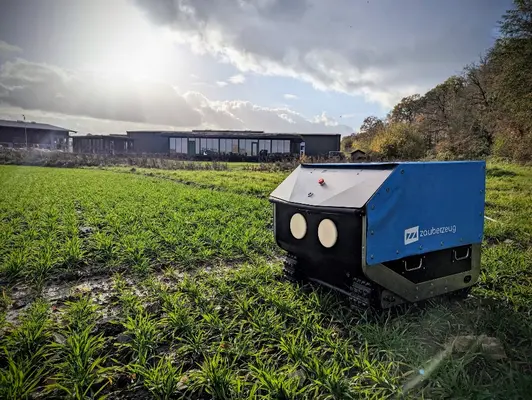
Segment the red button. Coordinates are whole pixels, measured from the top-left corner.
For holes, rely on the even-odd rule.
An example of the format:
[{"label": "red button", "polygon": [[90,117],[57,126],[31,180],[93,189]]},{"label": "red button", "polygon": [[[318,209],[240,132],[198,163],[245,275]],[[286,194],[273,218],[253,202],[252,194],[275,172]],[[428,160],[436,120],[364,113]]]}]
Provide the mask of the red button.
[{"label": "red button", "polygon": [[322,178],[321,177],[318,181],[319,184],[322,185],[325,183],[324,179]]}]

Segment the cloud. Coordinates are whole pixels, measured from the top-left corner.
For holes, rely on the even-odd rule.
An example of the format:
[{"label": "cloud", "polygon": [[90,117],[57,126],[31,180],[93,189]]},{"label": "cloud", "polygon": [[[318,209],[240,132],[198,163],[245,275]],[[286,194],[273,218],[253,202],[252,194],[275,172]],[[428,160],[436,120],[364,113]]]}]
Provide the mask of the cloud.
[{"label": "cloud", "polygon": [[338,124],[335,119],[334,119],[330,117],[324,112],[322,112],[322,114],[315,116],[312,120],[312,122],[318,124],[322,124],[326,126],[337,126]]},{"label": "cloud", "polygon": [[418,0],[407,0],[399,2],[392,0],[370,1],[336,0],[329,2],[318,0],[229,0],[221,2],[214,0],[134,0],[137,4],[156,25],[170,27],[179,41],[187,43],[198,53],[210,53],[222,61],[230,63],[243,72],[292,77],[311,83],[317,89],[363,95],[366,99],[389,106],[402,96],[426,89],[460,70],[464,65],[476,59],[480,53],[490,45],[492,28],[508,5],[498,0],[450,0],[446,2],[426,2]]},{"label": "cloud", "polygon": [[234,84],[241,84],[245,82],[246,78],[245,76],[241,74],[237,74],[237,75],[232,76],[228,79],[229,81],[230,82]]},{"label": "cloud", "polygon": [[22,49],[20,47],[12,45],[2,40],[0,40],[0,54],[5,53],[22,53]]},{"label": "cloud", "polygon": [[0,70],[0,103],[31,110],[38,110],[105,119],[127,121],[143,123],[147,122],[183,126],[195,126],[201,123],[201,115],[189,106],[186,101],[173,87],[161,83],[136,81],[122,76],[106,76],[65,70],[54,66],[19,59],[2,64]]},{"label": "cloud", "polygon": [[368,114],[366,113],[356,112],[358,113],[349,113],[340,115],[339,118],[346,119],[357,118],[362,119],[368,116]]},{"label": "cloud", "polygon": [[248,101],[235,100],[231,101],[216,101],[210,100],[200,93],[196,92],[189,92],[184,95],[190,105],[202,113],[204,117],[204,124],[208,127],[223,129],[243,129],[262,130],[280,132],[296,132],[307,133],[314,132],[349,133],[353,131],[351,127],[339,124],[333,119],[328,117],[325,113],[309,119],[299,113],[284,107],[276,108],[259,106]]},{"label": "cloud", "polygon": [[216,84],[220,87],[224,87],[230,84],[241,84],[245,82],[246,78],[245,76],[241,74],[237,74],[228,78],[227,81],[216,81]]},{"label": "cloud", "polygon": [[282,96],[286,99],[293,100],[299,99],[299,97],[293,94],[285,94]]},{"label": "cloud", "polygon": [[23,113],[26,117],[26,121],[33,121],[51,124],[76,131],[81,134],[92,133],[96,134],[125,133],[126,130],[163,130],[174,129],[169,125],[132,122],[91,118],[93,117],[67,115],[55,112],[49,112],[38,110],[24,110],[18,107],[0,107],[0,118],[11,120],[20,120]]},{"label": "cloud", "polygon": [[0,65],[0,114],[10,116],[23,113],[36,116],[31,118],[68,127],[81,132],[118,132],[130,129],[183,129],[200,128],[223,129],[248,129],[283,132],[328,132],[345,133],[353,131],[351,127],[339,124],[325,114],[309,118],[286,107],[267,107],[240,100],[224,101],[211,100],[198,91],[180,93],[178,89],[166,84],[131,80],[126,77],[84,73],[62,69],[54,66],[18,59]]}]

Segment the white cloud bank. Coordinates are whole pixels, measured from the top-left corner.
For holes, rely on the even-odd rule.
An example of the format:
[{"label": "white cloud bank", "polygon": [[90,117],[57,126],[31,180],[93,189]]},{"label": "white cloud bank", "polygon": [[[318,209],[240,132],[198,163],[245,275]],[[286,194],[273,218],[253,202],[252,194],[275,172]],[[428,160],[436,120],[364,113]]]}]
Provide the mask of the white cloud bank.
[{"label": "white cloud bank", "polygon": [[17,119],[22,110],[30,110],[27,114],[29,118],[60,125],[82,132],[118,132],[130,129],[181,129],[200,128],[223,129],[247,129],[286,132],[327,132],[350,133],[352,128],[338,123],[325,115],[308,118],[290,109],[264,107],[245,101],[212,101],[199,92],[181,93],[178,88],[161,83],[132,80],[126,77],[84,73],[70,71],[53,66],[17,59],[0,65],[0,116]]},{"label": "white cloud bank", "polygon": [[156,25],[170,27],[179,41],[188,43],[196,52],[213,54],[221,60],[235,65],[242,72],[252,71],[259,74],[292,77],[311,83],[315,88],[362,95],[367,99],[389,107],[403,96],[427,89],[476,59],[490,43],[492,29],[507,5],[499,0],[451,0],[445,1],[397,0],[225,0],[133,0]]}]

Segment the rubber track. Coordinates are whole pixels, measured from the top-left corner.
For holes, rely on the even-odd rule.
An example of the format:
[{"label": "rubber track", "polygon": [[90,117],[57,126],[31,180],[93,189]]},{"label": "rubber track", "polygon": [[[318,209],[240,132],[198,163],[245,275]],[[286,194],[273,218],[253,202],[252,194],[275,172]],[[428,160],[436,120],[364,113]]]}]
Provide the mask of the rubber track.
[{"label": "rubber track", "polygon": [[[352,284],[349,290],[349,303],[351,307],[358,310],[375,309],[380,308],[380,304],[377,301],[378,295],[378,289],[376,285],[368,281],[358,278],[353,278]],[[305,280],[301,270],[298,269],[298,261],[296,257],[290,254],[285,257],[283,271],[286,279],[291,282],[301,282]]]}]

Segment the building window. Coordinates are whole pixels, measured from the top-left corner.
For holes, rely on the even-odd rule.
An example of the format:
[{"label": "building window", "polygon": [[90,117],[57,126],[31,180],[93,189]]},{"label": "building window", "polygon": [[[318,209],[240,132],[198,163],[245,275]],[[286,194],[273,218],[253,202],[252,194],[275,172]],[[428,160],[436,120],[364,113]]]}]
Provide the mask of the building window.
[{"label": "building window", "polygon": [[220,146],[224,154],[237,153],[238,153],[238,139],[220,139]]},{"label": "building window", "polygon": [[274,153],[279,153],[278,144],[279,141],[277,140],[272,140],[271,152]]},{"label": "building window", "polygon": [[259,143],[259,151],[264,150],[265,150],[269,153],[271,153],[271,140],[260,140]]},{"label": "building window", "polygon": [[218,143],[219,139],[208,138],[207,140],[206,138],[206,150],[209,151],[213,152],[218,153]]},{"label": "building window", "polygon": [[170,152],[172,153],[183,154],[187,154],[188,152],[188,143],[187,138],[170,138]]},{"label": "building window", "polygon": [[272,140],[272,146],[271,151],[272,153],[285,154],[289,154],[291,153],[290,148],[290,140]]}]

